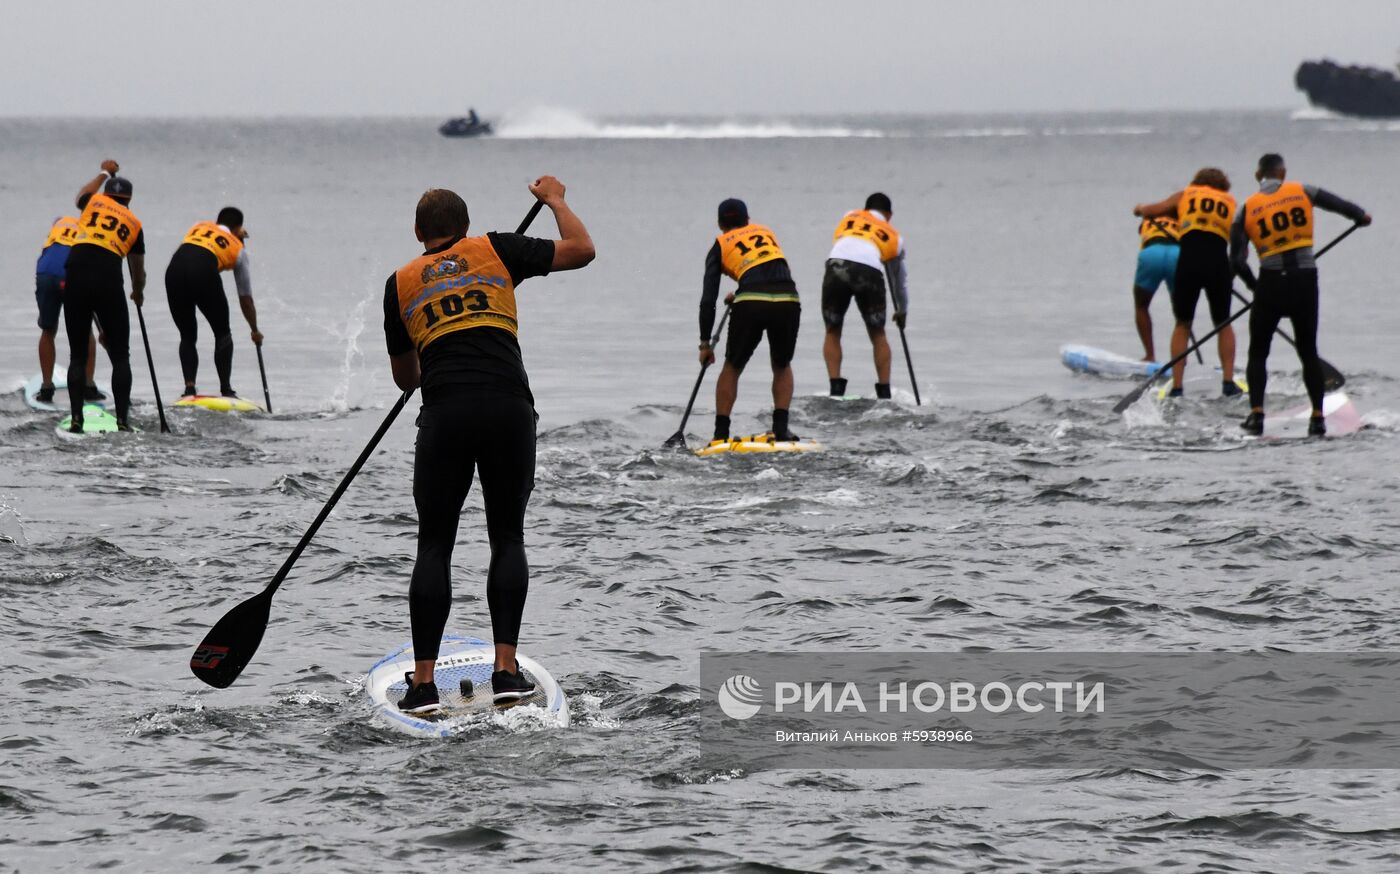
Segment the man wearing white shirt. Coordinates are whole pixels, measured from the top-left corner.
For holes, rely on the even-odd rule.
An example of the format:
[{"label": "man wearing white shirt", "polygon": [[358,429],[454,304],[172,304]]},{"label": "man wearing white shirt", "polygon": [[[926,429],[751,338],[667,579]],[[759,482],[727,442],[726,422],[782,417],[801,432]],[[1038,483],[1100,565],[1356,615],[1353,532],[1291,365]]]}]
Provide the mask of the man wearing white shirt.
[{"label": "man wearing white shirt", "polygon": [[852,211],[843,216],[833,235],[833,246],[827,259],[822,289],[822,312],[826,330],[823,351],[833,396],[845,396],[847,380],[841,377],[842,356],[841,333],[846,312],[854,299],[871,340],[877,377],[876,397],[890,399],[891,350],[885,332],[886,312],[885,299],[886,279],[895,303],[894,320],[900,328],[904,327],[908,304],[904,239],[889,223],[893,212],[890,198],[882,193],[874,193],[867,198],[864,209]]}]

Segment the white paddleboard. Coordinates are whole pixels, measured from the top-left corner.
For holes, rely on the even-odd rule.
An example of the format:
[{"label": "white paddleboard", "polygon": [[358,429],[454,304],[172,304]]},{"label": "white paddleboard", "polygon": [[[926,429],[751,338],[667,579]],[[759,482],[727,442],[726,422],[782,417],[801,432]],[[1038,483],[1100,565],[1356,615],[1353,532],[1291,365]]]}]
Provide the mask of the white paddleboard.
[{"label": "white paddleboard", "polygon": [[[434,676],[443,709],[431,714],[407,714],[398,709],[398,701],[408,692],[404,674],[414,671],[414,655],[411,642],[403,644],[371,667],[365,684],[366,692],[379,717],[394,728],[417,735],[447,737],[498,714],[510,714],[535,719],[539,724],[557,727],[568,727],[570,716],[566,696],[554,678],[537,662],[523,655],[516,656],[520,667],[536,684],[536,692],[514,704],[498,707],[492,701],[491,679],[494,665],[494,647],[490,642],[474,638],[450,635],[443,637]],[[470,694],[463,695],[463,680],[470,682]]]},{"label": "white paddleboard", "polygon": [[1061,346],[1060,357],[1062,362],[1069,370],[1105,377],[1128,378],[1144,378],[1154,375],[1163,368],[1163,362],[1146,362],[1098,348],[1075,344]]},{"label": "white paddleboard", "polygon": [[[1264,433],[1262,437],[1245,436],[1244,440],[1269,442],[1285,440],[1308,439],[1307,431],[1312,411],[1311,404],[1306,404],[1281,411],[1265,411]],[[1344,391],[1338,391],[1324,396],[1323,410],[1327,426],[1327,437],[1350,435],[1362,429],[1363,424],[1359,410]]]},{"label": "white paddleboard", "polygon": [[[58,371],[54,374],[53,383],[56,390],[53,402],[48,403],[37,400],[37,395],[42,385],[42,376],[36,373],[24,386],[23,393],[26,404],[31,408],[39,411],[50,412],[66,411],[70,409],[67,388],[65,366],[63,376]],[[85,401],[85,406],[90,405],[105,407],[111,398],[110,388],[99,382],[97,387],[109,399],[100,401]]]}]

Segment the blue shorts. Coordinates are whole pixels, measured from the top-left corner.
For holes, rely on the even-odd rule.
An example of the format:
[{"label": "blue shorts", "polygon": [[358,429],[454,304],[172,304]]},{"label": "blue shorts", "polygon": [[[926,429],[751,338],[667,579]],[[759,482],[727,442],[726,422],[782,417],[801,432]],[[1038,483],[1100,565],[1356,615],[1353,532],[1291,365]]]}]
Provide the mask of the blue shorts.
[{"label": "blue shorts", "polygon": [[36,274],[36,300],[39,312],[38,325],[43,332],[57,332],[63,300],[62,295],[63,279],[49,274]]},{"label": "blue shorts", "polygon": [[1180,247],[1176,245],[1164,244],[1155,244],[1139,250],[1134,286],[1137,289],[1141,289],[1150,295],[1155,293],[1162,282],[1166,283],[1169,293],[1174,290],[1176,273]]}]

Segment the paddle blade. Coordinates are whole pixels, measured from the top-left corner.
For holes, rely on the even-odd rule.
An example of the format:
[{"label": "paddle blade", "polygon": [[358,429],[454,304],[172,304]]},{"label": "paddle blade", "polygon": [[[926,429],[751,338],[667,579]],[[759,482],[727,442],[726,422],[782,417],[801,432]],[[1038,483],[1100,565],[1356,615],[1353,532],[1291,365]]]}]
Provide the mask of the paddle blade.
[{"label": "paddle blade", "polygon": [[1345,384],[1346,380],[1344,375],[1331,364],[1325,360],[1319,359],[1324,378],[1324,386],[1326,391],[1331,392],[1341,389]]},{"label": "paddle blade", "polygon": [[682,431],[678,431],[667,439],[663,445],[666,448],[684,448],[686,445],[684,435]]},{"label": "paddle blade", "polygon": [[1113,411],[1116,414],[1121,414],[1138,401],[1144,393],[1155,381],[1155,377],[1141,384],[1129,394],[1125,396],[1114,406]]},{"label": "paddle blade", "polygon": [[251,660],[261,642],[269,620],[272,591],[265,590],[236,606],[221,618],[195,650],[190,661],[190,668],[194,675],[205,683],[216,688],[225,688],[232,684]]}]

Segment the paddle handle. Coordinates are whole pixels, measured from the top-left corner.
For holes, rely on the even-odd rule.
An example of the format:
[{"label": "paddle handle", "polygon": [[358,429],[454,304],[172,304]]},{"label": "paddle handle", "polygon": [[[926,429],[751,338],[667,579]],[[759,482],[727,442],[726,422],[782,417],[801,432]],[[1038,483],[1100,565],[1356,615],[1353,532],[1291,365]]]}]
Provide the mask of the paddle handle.
[{"label": "paddle handle", "polygon": [[136,307],[145,352],[152,381],[152,385],[158,412],[161,433],[171,433],[166,418],[158,386],[154,363],[143,313],[142,305],[138,303]]},{"label": "paddle handle", "polygon": [[267,376],[260,344],[255,346],[264,394],[266,411],[270,414],[273,412],[268,385]]}]

